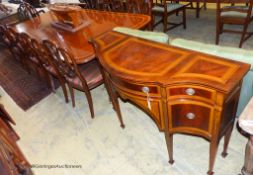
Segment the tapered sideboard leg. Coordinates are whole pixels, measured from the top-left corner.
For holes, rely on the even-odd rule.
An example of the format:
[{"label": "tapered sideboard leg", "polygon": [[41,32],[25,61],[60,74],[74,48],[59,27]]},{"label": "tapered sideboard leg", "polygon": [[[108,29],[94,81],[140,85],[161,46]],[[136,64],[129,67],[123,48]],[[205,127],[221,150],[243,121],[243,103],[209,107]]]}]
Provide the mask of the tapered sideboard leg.
[{"label": "tapered sideboard leg", "polygon": [[229,129],[227,131],[224,137],[224,145],[222,155],[222,157],[226,157],[228,153],[227,152],[228,145],[230,140],[233,128],[233,125],[231,125]]},{"label": "tapered sideboard leg", "polygon": [[218,138],[213,138],[211,141],[210,146],[209,165],[209,169],[207,173],[208,175],[212,175],[214,174],[213,170],[216,156],[217,152],[218,145],[219,141],[218,143]]},{"label": "tapered sideboard leg", "polygon": [[169,163],[172,164],[174,163],[173,156],[173,135],[171,134],[167,131],[165,131],[165,136],[167,147],[169,158]]}]

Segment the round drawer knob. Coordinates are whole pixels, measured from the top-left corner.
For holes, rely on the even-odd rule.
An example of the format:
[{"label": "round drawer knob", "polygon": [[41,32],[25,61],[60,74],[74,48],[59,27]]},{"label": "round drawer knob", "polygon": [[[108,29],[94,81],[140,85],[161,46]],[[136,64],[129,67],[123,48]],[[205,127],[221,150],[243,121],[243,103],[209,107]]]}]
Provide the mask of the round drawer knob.
[{"label": "round drawer knob", "polygon": [[142,86],[142,92],[147,93],[149,93],[150,90],[149,87],[144,86],[143,88]]},{"label": "round drawer knob", "polygon": [[187,95],[194,95],[195,94],[195,90],[192,88],[187,88],[185,91]]},{"label": "round drawer knob", "polygon": [[193,120],[195,118],[195,114],[193,113],[187,113],[186,116],[186,118],[190,119],[188,120]]}]

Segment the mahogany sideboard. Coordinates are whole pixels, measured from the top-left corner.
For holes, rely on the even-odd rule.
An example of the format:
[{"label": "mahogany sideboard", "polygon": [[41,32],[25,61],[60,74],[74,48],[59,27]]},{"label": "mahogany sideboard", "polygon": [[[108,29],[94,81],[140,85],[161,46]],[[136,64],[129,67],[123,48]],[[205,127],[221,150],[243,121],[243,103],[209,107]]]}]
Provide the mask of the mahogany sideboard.
[{"label": "mahogany sideboard", "polygon": [[210,142],[209,175],[213,174],[213,169],[218,146],[220,140],[223,135],[225,139],[224,149],[222,155],[224,158],[227,154],[227,149],[234,123],[239,96],[243,77],[248,72],[250,65],[245,63],[239,62],[171,46],[129,36],[114,32],[109,32],[99,36],[93,40],[93,44],[100,62],[107,89],[114,108],[118,115],[122,128],[124,126],[120,111],[118,100],[119,95],[124,100],[128,100],[135,104],[148,113],[150,117],[154,120],[160,130],[165,132],[165,136],[169,157],[169,163],[173,164],[173,135],[176,133],[188,134],[203,137]]}]

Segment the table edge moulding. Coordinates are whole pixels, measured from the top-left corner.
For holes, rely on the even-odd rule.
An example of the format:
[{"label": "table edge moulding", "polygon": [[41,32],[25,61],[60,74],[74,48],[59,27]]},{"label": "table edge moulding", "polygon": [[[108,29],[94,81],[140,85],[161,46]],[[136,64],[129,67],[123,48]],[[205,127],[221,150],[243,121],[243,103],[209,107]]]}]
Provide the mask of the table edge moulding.
[{"label": "table edge moulding", "polygon": [[227,154],[227,148],[235,120],[242,79],[250,68],[249,64],[201,53],[138,38],[111,31],[97,37],[93,40],[93,44],[102,67],[106,87],[110,96],[111,101],[120,121],[122,128],[124,126],[118,101],[118,96],[135,104],[147,113],[154,121],[157,125],[160,131],[164,131],[169,157],[169,163],[173,163],[173,135],[176,133],[188,134],[203,137],[210,142],[209,175],[213,174],[213,169],[218,146],[220,140],[224,135],[224,148],[222,154],[224,158]]}]

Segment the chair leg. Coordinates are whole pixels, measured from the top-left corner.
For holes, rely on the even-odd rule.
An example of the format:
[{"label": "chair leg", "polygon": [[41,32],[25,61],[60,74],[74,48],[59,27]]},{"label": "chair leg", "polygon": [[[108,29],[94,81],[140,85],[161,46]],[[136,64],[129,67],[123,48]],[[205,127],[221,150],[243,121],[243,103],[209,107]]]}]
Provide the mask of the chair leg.
[{"label": "chair leg", "polygon": [[59,81],[62,88],[65,99],[65,102],[68,103],[68,98],[67,91],[65,83],[62,79],[63,78],[58,78]]},{"label": "chair leg", "polygon": [[167,16],[166,14],[163,18],[164,32],[165,34],[167,30],[167,24],[168,23],[167,19],[168,21]]},{"label": "chair leg", "polygon": [[40,68],[36,65],[35,64],[36,73],[39,81],[43,80],[42,79],[41,73],[39,72],[41,72]]},{"label": "chair leg", "polygon": [[186,9],[184,7],[183,12],[183,26],[185,30],[186,28]]},{"label": "chair leg", "polygon": [[55,94],[55,86],[52,75],[48,72],[46,72],[46,75],[45,73],[47,80],[47,82],[50,87],[53,93],[54,92]]},{"label": "chair leg", "polygon": [[68,83],[67,83],[70,93],[72,102],[72,106],[74,109],[75,105],[75,99],[73,87]]},{"label": "chair leg", "polygon": [[248,24],[245,24],[243,28],[242,36],[241,37],[239,45],[239,48],[241,48],[243,43],[245,40],[245,36],[247,32]]},{"label": "chair leg", "polygon": [[205,11],[206,9],[207,11],[207,3],[205,1],[203,5]]},{"label": "chair leg", "polygon": [[219,35],[220,35],[218,31],[216,31],[216,40],[215,44],[218,45],[219,43]]},{"label": "chair leg", "polygon": [[199,2],[196,2],[196,18],[199,18],[200,10],[200,6]]},{"label": "chair leg", "polygon": [[155,26],[155,15],[152,15],[151,20],[150,24],[151,22],[151,31],[153,31]]},{"label": "chair leg", "polygon": [[88,103],[91,115],[91,118],[94,118],[94,112],[93,103],[90,91],[85,91],[86,96]]},{"label": "chair leg", "polygon": [[215,44],[218,45],[219,43],[219,37],[221,33],[221,27],[222,23],[221,25],[218,21],[216,24],[216,39]]}]

